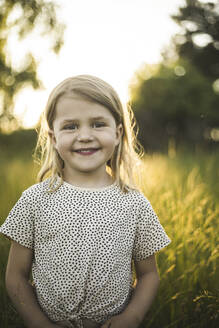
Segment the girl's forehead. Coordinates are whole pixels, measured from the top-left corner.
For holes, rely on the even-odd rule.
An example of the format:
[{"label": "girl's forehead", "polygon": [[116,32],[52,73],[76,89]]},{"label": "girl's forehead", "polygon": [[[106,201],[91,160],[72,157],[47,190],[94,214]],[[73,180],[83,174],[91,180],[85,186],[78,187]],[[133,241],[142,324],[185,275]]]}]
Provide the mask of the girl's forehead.
[{"label": "girl's forehead", "polygon": [[61,97],[58,101],[56,105],[56,118],[66,116],[77,116],[81,117],[86,116],[102,116],[107,118],[112,117],[113,117],[113,113],[105,106],[101,104],[77,97],[65,96],[66,97]]}]

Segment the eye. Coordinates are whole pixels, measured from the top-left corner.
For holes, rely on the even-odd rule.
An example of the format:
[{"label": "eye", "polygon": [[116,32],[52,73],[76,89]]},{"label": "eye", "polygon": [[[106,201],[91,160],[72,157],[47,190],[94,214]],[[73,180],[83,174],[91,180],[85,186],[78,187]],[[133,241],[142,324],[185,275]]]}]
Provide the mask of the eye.
[{"label": "eye", "polygon": [[67,125],[63,127],[63,129],[68,130],[75,130],[77,127],[77,125],[73,123],[68,125]]},{"label": "eye", "polygon": [[106,126],[107,125],[103,122],[94,122],[93,125],[95,128],[98,128]]}]

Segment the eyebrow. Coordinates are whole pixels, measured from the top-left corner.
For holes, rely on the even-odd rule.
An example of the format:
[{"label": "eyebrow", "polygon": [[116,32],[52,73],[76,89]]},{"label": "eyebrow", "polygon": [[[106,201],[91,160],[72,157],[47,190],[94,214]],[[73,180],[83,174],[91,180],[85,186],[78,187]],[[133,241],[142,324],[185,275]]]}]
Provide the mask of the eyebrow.
[{"label": "eyebrow", "polygon": [[108,118],[100,116],[91,118],[93,120],[107,120]]},{"label": "eyebrow", "polygon": [[[91,116],[90,121],[97,120],[108,120],[108,118],[100,116],[96,116],[98,117],[92,117]],[[68,119],[63,121],[62,120],[61,124],[70,123],[71,122],[78,121],[78,119]]]}]

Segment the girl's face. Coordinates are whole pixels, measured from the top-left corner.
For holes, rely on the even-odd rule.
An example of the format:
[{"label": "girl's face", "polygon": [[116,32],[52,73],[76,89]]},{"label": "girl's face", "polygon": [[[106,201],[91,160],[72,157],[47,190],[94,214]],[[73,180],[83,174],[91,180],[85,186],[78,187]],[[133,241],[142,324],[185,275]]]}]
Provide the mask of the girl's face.
[{"label": "girl's face", "polygon": [[106,163],[112,156],[117,145],[119,144],[122,133],[122,124],[117,126],[114,118],[110,111],[101,104],[89,102],[75,97],[65,97],[60,98],[56,106],[56,114],[53,123],[53,131],[50,131],[50,135],[57,151],[64,162],[64,177],[66,180],[73,181],[74,177],[85,175],[90,178],[106,178]]}]

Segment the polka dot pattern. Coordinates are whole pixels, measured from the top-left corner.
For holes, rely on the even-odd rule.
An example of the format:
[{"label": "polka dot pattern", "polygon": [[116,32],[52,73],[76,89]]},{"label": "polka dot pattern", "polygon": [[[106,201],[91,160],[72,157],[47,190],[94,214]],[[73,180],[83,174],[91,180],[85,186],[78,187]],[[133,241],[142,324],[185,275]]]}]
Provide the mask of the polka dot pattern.
[{"label": "polka dot pattern", "polygon": [[52,321],[73,320],[79,323],[84,317],[102,323],[113,315],[122,312],[129,302],[133,289],[131,260],[139,261],[144,259],[168,245],[170,241],[158,219],[150,203],[140,191],[130,189],[128,193],[124,194],[116,183],[106,187],[97,189],[88,189],[73,186],[65,182],[58,190],[52,193],[48,193],[49,179],[25,189],[22,195],[9,214],[5,222],[0,228],[0,232],[24,246],[33,249],[32,273],[38,301],[41,307]]}]

